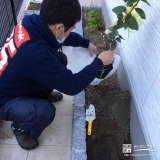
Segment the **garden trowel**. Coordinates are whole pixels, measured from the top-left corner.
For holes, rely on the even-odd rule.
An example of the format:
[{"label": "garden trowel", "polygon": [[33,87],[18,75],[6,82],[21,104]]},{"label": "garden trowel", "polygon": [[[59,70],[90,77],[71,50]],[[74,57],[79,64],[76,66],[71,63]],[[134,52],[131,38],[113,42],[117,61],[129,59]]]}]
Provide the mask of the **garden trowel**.
[{"label": "garden trowel", "polygon": [[88,121],[88,133],[87,131],[88,135],[91,135],[92,129],[92,123],[95,118],[96,118],[95,115],[95,108],[91,103],[88,108],[86,110],[86,121]]}]

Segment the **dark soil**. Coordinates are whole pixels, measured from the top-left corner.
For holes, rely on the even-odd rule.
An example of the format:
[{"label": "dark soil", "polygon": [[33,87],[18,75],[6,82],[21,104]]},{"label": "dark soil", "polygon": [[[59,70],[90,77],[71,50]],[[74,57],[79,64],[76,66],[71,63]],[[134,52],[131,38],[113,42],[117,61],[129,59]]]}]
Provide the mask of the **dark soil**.
[{"label": "dark soil", "polygon": [[[129,91],[122,91],[119,87],[117,79],[116,73],[96,86],[88,86],[85,91],[86,95],[86,108],[91,104],[95,105],[96,113],[96,118],[93,122],[92,131],[92,135],[87,137],[87,160],[131,160],[133,157],[124,157],[122,150],[122,144],[131,144],[130,135],[130,102],[131,100]],[[83,13],[83,36],[90,39],[90,40],[97,48],[97,54],[101,53],[101,52],[109,49],[108,45],[104,44],[105,40],[103,37],[105,31],[104,24],[102,28],[98,30],[95,30],[91,32],[84,29],[89,22],[88,19],[88,11],[85,10]],[[100,15],[103,24],[102,14],[100,9],[99,11]]]}]

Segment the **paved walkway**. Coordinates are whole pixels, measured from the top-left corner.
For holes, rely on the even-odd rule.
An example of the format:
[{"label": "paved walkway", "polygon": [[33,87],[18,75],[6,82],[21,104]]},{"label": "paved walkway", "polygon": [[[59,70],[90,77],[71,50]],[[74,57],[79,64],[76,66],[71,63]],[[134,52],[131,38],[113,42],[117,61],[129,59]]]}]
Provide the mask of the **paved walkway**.
[{"label": "paved walkway", "polygon": [[71,147],[72,129],[73,107],[72,105],[73,97],[71,96],[64,95],[63,101],[54,103],[54,104],[56,108],[56,115],[54,121],[47,127],[39,138],[39,140],[40,146],[37,148],[33,150],[29,151],[21,149],[19,145],[18,145],[15,137],[12,132],[10,127],[11,123],[11,122],[2,121],[0,125],[0,160],[53,160],[70,160],[71,156]]},{"label": "paved walkway", "polygon": [[[57,109],[55,118],[53,122],[46,128],[42,134],[39,139],[40,146],[37,148],[31,151],[29,151],[21,149],[16,140],[10,128],[11,122],[7,122],[3,121],[0,125],[0,160],[54,160],[71,160],[71,149],[72,131],[73,107],[72,105],[73,97],[71,96],[64,95],[63,101],[55,103],[54,104]],[[102,0],[80,0],[80,4],[83,6],[85,5],[90,6],[93,2],[93,5],[101,6]],[[26,5],[28,2],[28,0],[24,0],[20,13],[22,15],[22,11],[26,9]]]}]

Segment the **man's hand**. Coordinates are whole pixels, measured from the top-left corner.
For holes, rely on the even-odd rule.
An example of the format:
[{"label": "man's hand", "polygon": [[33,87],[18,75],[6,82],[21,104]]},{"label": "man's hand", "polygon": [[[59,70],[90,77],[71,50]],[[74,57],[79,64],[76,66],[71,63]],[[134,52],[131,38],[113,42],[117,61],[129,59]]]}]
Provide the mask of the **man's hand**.
[{"label": "man's hand", "polygon": [[112,63],[114,60],[114,55],[113,51],[109,50],[107,51],[105,51],[99,54],[98,58],[101,59],[104,65],[108,65]]},{"label": "man's hand", "polygon": [[91,57],[96,53],[96,46],[94,45],[90,42],[88,48],[87,48],[89,52]]}]

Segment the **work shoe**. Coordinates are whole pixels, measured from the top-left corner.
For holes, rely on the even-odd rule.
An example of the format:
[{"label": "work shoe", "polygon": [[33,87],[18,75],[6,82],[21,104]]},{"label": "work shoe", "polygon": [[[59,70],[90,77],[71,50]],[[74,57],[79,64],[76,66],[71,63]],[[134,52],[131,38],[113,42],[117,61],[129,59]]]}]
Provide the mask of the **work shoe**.
[{"label": "work shoe", "polygon": [[55,102],[57,102],[63,99],[63,95],[59,92],[54,91],[54,92],[51,93],[48,98],[48,101],[52,103]]},{"label": "work shoe", "polygon": [[17,127],[15,123],[13,122],[11,126],[13,132],[17,140],[17,141],[21,148],[28,150],[34,149],[35,148],[39,146],[39,143],[37,139],[31,139],[28,134],[24,132],[21,128],[17,129],[15,128]]}]

